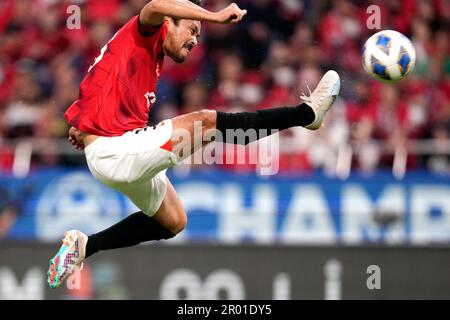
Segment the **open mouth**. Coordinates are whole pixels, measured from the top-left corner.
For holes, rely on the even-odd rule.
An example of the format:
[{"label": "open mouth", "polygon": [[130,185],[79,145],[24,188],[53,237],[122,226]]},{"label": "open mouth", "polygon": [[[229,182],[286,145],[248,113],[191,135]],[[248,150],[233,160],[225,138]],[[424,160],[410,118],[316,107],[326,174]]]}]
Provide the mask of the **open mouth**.
[{"label": "open mouth", "polygon": [[184,47],[185,48],[190,52],[191,52],[194,46],[192,43],[187,43],[189,44],[185,44]]}]

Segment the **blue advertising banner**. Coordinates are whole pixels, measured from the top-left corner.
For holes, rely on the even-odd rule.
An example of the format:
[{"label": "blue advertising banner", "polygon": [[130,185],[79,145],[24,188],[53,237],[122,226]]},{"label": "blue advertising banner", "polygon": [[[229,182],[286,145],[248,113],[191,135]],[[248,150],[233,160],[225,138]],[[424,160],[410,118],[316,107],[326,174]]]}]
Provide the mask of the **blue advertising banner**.
[{"label": "blue advertising banner", "polygon": [[[398,181],[389,173],[381,172],[368,176],[354,174],[345,180],[317,175],[299,175],[260,177],[254,175],[215,170],[194,172],[181,177],[169,172],[169,177],[182,200],[188,214],[188,226],[181,234],[169,242],[180,243],[187,242],[240,243],[244,242],[264,244],[273,243],[296,244],[355,244],[368,243],[411,244],[450,243],[450,177],[421,172],[408,173],[404,179]],[[88,171],[45,170],[36,172],[24,179],[18,179],[8,176],[0,176],[0,204],[3,239],[24,239],[48,241],[59,239],[65,230],[77,228],[89,234],[110,226],[132,212],[137,208],[124,196],[104,186],[93,178]]]}]

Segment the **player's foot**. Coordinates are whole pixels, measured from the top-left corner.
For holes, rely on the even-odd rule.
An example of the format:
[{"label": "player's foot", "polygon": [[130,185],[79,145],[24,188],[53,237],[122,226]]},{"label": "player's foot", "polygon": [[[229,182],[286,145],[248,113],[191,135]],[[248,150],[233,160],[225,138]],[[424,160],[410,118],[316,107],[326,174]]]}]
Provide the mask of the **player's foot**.
[{"label": "player's foot", "polygon": [[77,230],[73,230],[65,232],[65,237],[62,241],[63,243],[58,252],[50,261],[50,265],[49,269],[47,282],[51,288],[57,288],[65,279],[77,266],[81,266],[85,256],[85,250],[88,237],[83,233]]},{"label": "player's foot", "polygon": [[307,126],[304,127],[311,130],[318,130],[322,125],[325,115],[335,100],[339,93],[340,89],[340,78],[337,72],[333,70],[330,70],[323,76],[316,88],[312,93],[308,88],[310,95],[309,97],[303,94],[301,98],[304,102],[306,104],[311,107],[315,114],[315,118],[313,122]]}]

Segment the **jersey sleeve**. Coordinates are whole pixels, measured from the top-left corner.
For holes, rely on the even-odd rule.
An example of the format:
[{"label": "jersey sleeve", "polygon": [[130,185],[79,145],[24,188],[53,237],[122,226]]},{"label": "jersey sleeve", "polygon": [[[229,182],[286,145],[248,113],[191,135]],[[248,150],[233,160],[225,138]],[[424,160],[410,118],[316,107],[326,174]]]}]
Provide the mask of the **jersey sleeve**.
[{"label": "jersey sleeve", "polygon": [[156,33],[163,24],[162,22],[160,25],[154,26],[148,26],[141,24],[139,17],[139,15],[137,21],[138,23],[138,30],[141,36],[142,35],[144,37],[150,37]]},{"label": "jersey sleeve", "polygon": [[165,21],[159,26],[145,26],[139,23],[139,16],[136,16],[133,20],[131,25],[132,31],[133,36],[137,45],[146,48],[153,56],[157,56],[162,50],[162,46],[165,38],[167,34],[167,25]]},{"label": "jersey sleeve", "polygon": [[66,111],[64,115],[65,118],[71,126],[78,128],[78,129],[86,132],[93,133],[90,129],[90,124],[86,123],[90,117],[88,115],[92,112],[97,110],[97,102],[95,97],[83,97],[73,103]]}]

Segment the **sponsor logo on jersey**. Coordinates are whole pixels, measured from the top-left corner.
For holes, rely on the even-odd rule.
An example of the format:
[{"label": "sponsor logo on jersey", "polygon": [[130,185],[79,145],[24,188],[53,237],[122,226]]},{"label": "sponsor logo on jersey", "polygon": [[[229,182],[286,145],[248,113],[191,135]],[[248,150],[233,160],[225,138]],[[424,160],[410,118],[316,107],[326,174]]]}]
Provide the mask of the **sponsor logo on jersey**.
[{"label": "sponsor logo on jersey", "polygon": [[144,95],[147,101],[147,107],[150,108],[150,106],[154,104],[156,101],[156,96],[154,92],[148,92]]}]

